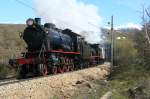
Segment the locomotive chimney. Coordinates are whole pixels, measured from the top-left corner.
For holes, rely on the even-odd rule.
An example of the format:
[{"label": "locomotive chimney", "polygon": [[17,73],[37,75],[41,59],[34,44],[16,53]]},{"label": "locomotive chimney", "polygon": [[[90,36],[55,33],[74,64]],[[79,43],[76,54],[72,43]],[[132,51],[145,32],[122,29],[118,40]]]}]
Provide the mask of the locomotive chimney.
[{"label": "locomotive chimney", "polygon": [[37,25],[41,25],[41,18],[35,18],[35,22]]}]

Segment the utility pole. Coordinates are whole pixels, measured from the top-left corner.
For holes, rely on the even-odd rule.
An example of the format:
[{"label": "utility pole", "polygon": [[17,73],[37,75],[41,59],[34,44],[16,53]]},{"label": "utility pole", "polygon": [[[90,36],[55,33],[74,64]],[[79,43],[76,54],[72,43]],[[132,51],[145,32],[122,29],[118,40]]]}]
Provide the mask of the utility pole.
[{"label": "utility pole", "polygon": [[113,26],[113,16],[111,16],[111,62],[113,67],[114,63],[114,36],[113,29],[114,31]]}]

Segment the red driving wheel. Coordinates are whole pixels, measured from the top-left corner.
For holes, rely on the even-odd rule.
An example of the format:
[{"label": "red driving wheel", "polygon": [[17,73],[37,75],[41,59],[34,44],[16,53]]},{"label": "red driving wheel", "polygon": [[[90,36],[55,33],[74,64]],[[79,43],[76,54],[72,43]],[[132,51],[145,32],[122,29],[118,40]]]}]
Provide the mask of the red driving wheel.
[{"label": "red driving wheel", "polygon": [[71,65],[70,68],[71,71],[75,70],[74,69],[74,65]]},{"label": "red driving wheel", "polygon": [[66,72],[67,72],[68,68],[69,67],[64,65],[63,67],[63,71]]},{"label": "red driving wheel", "polygon": [[42,70],[41,71],[43,76],[46,76],[48,73],[47,66],[43,64],[42,66]]},{"label": "red driving wheel", "polygon": [[58,69],[59,74],[60,73],[63,73],[64,71],[63,67],[59,66]]},{"label": "red driving wheel", "polygon": [[69,72],[70,68],[70,66],[66,66],[66,72]]},{"label": "red driving wheel", "polygon": [[52,74],[57,74],[57,68],[58,67],[54,66],[52,68]]}]

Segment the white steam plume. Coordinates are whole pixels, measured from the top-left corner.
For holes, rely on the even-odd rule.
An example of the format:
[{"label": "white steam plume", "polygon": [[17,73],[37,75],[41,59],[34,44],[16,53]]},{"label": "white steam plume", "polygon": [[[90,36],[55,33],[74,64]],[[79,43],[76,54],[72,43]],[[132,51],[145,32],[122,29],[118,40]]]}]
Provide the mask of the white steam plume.
[{"label": "white steam plume", "polygon": [[[100,29],[97,27],[95,26],[99,26],[100,22],[101,22],[101,18],[99,14],[98,13],[98,9],[95,5],[87,4],[86,4],[80,0],[81,1],[77,0],[34,0],[34,3],[38,12],[43,19],[45,19],[46,22],[51,22],[55,23],[57,27],[62,28],[69,28],[73,30],[75,32],[84,36],[87,41],[91,43],[98,43],[100,40]],[[95,25],[93,25],[89,24],[91,23]],[[84,34],[83,32],[84,30]]]}]

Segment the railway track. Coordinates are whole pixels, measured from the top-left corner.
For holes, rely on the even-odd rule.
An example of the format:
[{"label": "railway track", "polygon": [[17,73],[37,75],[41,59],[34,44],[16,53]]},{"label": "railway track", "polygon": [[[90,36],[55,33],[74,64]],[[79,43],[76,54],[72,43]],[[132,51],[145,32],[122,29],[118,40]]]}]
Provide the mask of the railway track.
[{"label": "railway track", "polygon": [[14,77],[9,77],[11,78],[5,78],[1,80],[0,81],[0,86],[13,83],[20,81],[18,80]]},{"label": "railway track", "polygon": [[[92,68],[96,67],[98,66],[94,66],[94,67],[83,68],[78,70],[71,71],[62,73],[52,74],[45,76],[31,77],[30,77],[26,79],[16,79],[16,77],[5,78],[5,79],[0,80],[0,86],[7,85],[7,84],[11,84],[20,82],[25,81],[36,79],[43,78],[44,77],[53,76],[60,75],[65,73],[69,73],[81,70]],[[107,65],[109,64],[105,63],[103,64]]]}]

